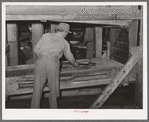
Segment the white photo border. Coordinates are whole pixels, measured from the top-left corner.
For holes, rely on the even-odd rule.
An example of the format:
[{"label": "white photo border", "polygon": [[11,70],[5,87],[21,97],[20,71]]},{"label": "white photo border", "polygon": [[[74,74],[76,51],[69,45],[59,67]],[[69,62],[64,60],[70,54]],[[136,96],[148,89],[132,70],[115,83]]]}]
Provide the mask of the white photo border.
[{"label": "white photo border", "polygon": [[[146,120],[148,115],[147,114],[148,105],[147,104],[147,88],[148,84],[147,83],[148,79],[147,68],[147,21],[147,2],[7,2],[2,2],[2,92],[2,119],[5,120],[50,120],[79,120],[113,120],[111,119],[118,120]],[[6,19],[5,21],[6,15],[5,16],[6,10],[6,5],[59,5],[72,5],[76,5],[143,5],[143,109],[128,109],[130,110],[123,109],[119,110],[115,109],[43,109],[6,109],[5,106],[5,36]],[[82,113],[81,111],[89,111],[86,113]],[[79,111],[81,112],[75,112],[73,111]]]}]

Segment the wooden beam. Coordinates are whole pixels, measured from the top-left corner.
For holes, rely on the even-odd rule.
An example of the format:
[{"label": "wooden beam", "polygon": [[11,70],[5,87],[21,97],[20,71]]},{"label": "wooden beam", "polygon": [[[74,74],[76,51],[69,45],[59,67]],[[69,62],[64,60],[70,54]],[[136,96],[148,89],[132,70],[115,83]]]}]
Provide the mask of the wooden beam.
[{"label": "wooden beam", "polygon": [[[90,60],[93,62],[96,62],[96,66],[90,66],[92,67],[84,66],[77,68],[72,67],[67,61],[61,63],[63,64],[62,69],[60,75],[60,90],[77,88],[86,87],[100,85],[106,85],[110,83],[113,78],[119,71],[122,67],[124,65],[120,63],[109,59],[94,58]],[[6,87],[9,86],[9,87],[11,90],[11,92],[8,88],[6,94],[11,95],[23,94],[32,93],[33,86],[34,68],[35,65],[33,64],[29,65],[22,65],[10,67],[7,67],[6,72]],[[88,59],[80,59],[82,60],[78,60],[78,62],[89,61]],[[45,90],[49,91],[48,86],[46,86]]]},{"label": "wooden beam", "polygon": [[94,41],[93,43],[94,39],[94,28],[92,27],[86,27],[84,39],[84,44],[85,42],[87,47],[86,54],[86,59],[90,59],[94,57],[93,46]]},{"label": "wooden beam", "polygon": [[7,35],[8,37],[7,32],[7,23],[6,25],[6,34],[5,47],[5,67],[9,66],[8,65],[8,54],[7,54],[10,50],[10,45],[8,43],[8,39]]},{"label": "wooden beam", "polygon": [[132,46],[137,46],[137,40],[138,36],[137,38],[138,34],[138,21],[140,20],[132,20],[129,30],[129,44],[130,48]]},{"label": "wooden beam", "polygon": [[58,24],[52,23],[51,22],[51,26],[50,30],[51,28],[51,33],[56,33],[57,31]]},{"label": "wooden beam", "polygon": [[143,64],[143,60],[140,60],[138,64],[138,70],[136,74],[136,78],[135,93],[135,103],[138,107],[138,108],[142,109],[143,107],[143,71],[142,73],[143,69],[143,66],[142,68]]},{"label": "wooden beam", "polygon": [[121,27],[125,26],[127,27],[131,21],[131,20],[122,19],[120,20],[115,20],[112,18],[104,19],[104,18],[91,20],[89,19],[82,20],[81,18],[76,19],[78,20],[71,18],[73,17],[69,17],[65,16],[67,17],[56,15],[7,15],[6,18],[7,16],[7,21],[24,21],[29,20],[27,21],[31,20],[36,21],[41,21],[41,17],[42,18],[45,20],[52,22],[62,22],[77,23],[93,24],[99,24],[103,26],[103,25],[114,26],[123,26]]},{"label": "wooden beam", "polygon": [[95,52],[96,56],[97,57],[101,57],[102,55],[102,40],[103,42],[102,38],[104,38],[102,36],[103,28],[99,27],[95,27],[95,45],[96,49],[95,47],[96,53]]},{"label": "wooden beam", "polygon": [[47,20],[58,19],[62,20],[62,19],[81,20],[102,20],[113,19],[117,20],[126,19],[136,19],[143,18],[143,14],[141,10],[138,9],[138,6],[123,6],[119,5],[114,6],[104,5],[93,5],[95,6],[89,5],[75,5],[71,6],[67,5],[60,6],[44,5],[37,5],[31,6],[23,5],[14,5],[6,7],[6,20],[40,20],[42,19]]},{"label": "wooden beam", "polygon": [[129,59],[125,65],[121,70],[112,81],[103,91],[102,93],[92,105],[90,108],[92,109],[96,109],[101,107],[110,96],[116,89],[121,83],[123,80],[129,73],[138,62],[143,56],[143,50],[141,45],[140,48],[134,52],[134,53],[130,59]]},{"label": "wooden beam", "polygon": [[[62,66],[60,74],[60,76],[74,76],[82,74],[86,75],[86,74],[98,72],[99,73],[103,73],[108,70],[112,69],[116,69],[118,72],[123,66],[124,65],[116,61],[108,59],[94,58],[90,60],[92,61],[92,62],[97,64],[94,66],[80,66],[79,68],[75,68],[70,64],[67,62],[62,62]],[[31,64],[27,65],[23,65],[9,66],[6,69],[6,77],[12,77],[26,75],[33,75],[34,73],[35,64]],[[81,63],[81,62],[85,62],[87,61],[88,63],[89,59],[83,59],[79,60],[76,60]]]},{"label": "wooden beam", "polygon": [[[76,74],[72,76],[67,75],[69,76],[64,76],[60,77],[60,81],[68,81],[66,82],[71,81],[73,80],[74,82],[85,81],[92,80],[105,79],[109,78],[109,75],[111,71],[108,71],[108,70],[102,73],[103,72],[100,72],[98,73],[97,71],[93,73],[94,72],[90,73],[92,72],[88,73],[90,72],[84,74],[82,73],[83,74],[78,73],[80,74]],[[33,83],[34,81],[34,75],[25,75],[21,76],[11,77],[6,78],[6,83],[11,84],[14,82],[18,82],[16,83],[21,84]]]},{"label": "wooden beam", "polygon": [[8,56],[9,60],[9,65],[18,65],[19,63],[19,51],[18,36],[18,25],[15,23],[7,23],[7,34],[8,44],[10,45],[9,58]]},{"label": "wooden beam", "polygon": [[[80,96],[84,95],[82,96],[87,95],[95,95],[100,94],[105,87],[106,86],[97,86],[99,87],[91,88],[93,87],[84,88],[72,89],[60,90],[61,97],[72,96]],[[26,94],[22,95],[24,94],[17,95],[9,96],[9,100],[13,100],[24,99],[30,99],[32,97],[32,93],[28,93],[30,94]],[[49,91],[45,91],[44,93],[43,91],[43,96],[44,98],[48,98],[49,96]]]},{"label": "wooden beam", "polygon": [[[135,102],[138,107],[138,108],[142,109],[143,107],[143,59],[141,59],[138,63],[138,68],[136,78],[137,83],[136,81],[135,97]],[[140,34],[140,39],[138,40],[140,40],[139,44],[142,45],[143,45],[143,20],[140,20],[140,31],[139,36]]]},{"label": "wooden beam", "polygon": [[[72,81],[60,81],[60,88],[61,90],[70,89],[76,88],[87,87],[95,86],[100,85],[106,85],[110,83],[112,79],[110,78],[106,79],[99,79],[101,80],[97,79],[96,80],[92,79],[94,80],[82,81],[75,81],[75,82],[71,80]],[[6,95],[17,95],[21,94],[20,95],[32,93],[33,91],[33,81],[31,84],[31,81],[28,81],[28,85],[26,82],[26,85],[23,89],[23,87],[21,88],[18,80],[18,82],[13,82],[12,84],[6,81],[7,82],[6,85]],[[46,85],[44,89],[44,91],[49,91],[49,87]]]},{"label": "wooden beam", "polygon": [[110,58],[110,48],[111,46],[110,41],[107,41],[107,45],[106,56],[109,60]]},{"label": "wooden beam", "polygon": [[[44,32],[44,27],[42,23],[32,23],[32,41],[33,43],[32,43],[32,46],[34,51],[34,48],[36,44],[40,39],[41,38]],[[35,59],[33,61],[32,63],[35,63],[36,59],[37,59],[37,55],[35,53],[33,53],[33,58]],[[33,51],[33,52],[35,52]]]}]

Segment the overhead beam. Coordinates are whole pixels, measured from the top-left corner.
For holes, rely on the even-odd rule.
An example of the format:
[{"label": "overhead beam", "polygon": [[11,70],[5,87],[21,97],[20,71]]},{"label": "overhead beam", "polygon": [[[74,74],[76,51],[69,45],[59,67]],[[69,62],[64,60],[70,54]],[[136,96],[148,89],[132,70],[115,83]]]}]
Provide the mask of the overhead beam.
[{"label": "overhead beam", "polygon": [[11,5],[6,7],[6,18],[7,20],[11,18],[12,21],[14,17],[18,17],[20,21],[21,20],[27,16],[25,15],[31,15],[32,19],[36,18],[37,17],[39,21],[43,16],[41,15],[49,16],[51,17],[46,19],[48,20],[53,18],[54,20],[57,17],[61,19],[82,20],[89,20],[108,19],[131,19],[136,19],[143,18],[143,14],[141,10],[137,7],[139,6],[131,5],[90,5],[49,5],[31,5],[33,6],[27,5],[15,5],[11,6]]},{"label": "overhead beam", "polygon": [[68,16],[52,15],[7,15],[6,17],[6,21],[30,21],[28,20],[36,21],[40,21],[45,20],[53,22],[62,22],[77,23],[93,24],[109,25],[110,26],[116,25],[114,26],[128,26],[131,21],[130,19],[133,19],[131,18],[128,20],[126,20],[126,18],[122,20],[116,20],[112,18],[107,18],[109,19],[103,18],[97,19],[89,18],[91,19],[87,18],[83,18],[85,19],[80,18],[76,19],[72,16],[74,15]]}]

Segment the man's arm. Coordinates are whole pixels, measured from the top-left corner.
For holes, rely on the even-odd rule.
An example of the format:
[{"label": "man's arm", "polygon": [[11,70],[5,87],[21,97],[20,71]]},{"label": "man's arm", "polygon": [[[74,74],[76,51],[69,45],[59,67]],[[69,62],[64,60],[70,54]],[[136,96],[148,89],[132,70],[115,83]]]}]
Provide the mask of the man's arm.
[{"label": "man's arm", "polygon": [[66,41],[64,50],[64,54],[68,61],[73,65],[77,67],[79,66],[74,57],[70,50],[70,46],[68,42]]}]

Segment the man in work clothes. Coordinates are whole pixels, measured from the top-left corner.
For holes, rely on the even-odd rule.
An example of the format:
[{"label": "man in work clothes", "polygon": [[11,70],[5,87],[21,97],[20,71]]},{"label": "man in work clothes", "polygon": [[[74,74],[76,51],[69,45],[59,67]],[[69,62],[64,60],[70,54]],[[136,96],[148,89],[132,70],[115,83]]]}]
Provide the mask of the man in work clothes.
[{"label": "man in work clothes", "polygon": [[46,82],[46,79],[48,79],[49,93],[49,104],[50,108],[57,108],[57,99],[59,96],[59,68],[60,64],[59,60],[62,56],[64,54],[67,59],[72,65],[77,67],[79,66],[77,62],[75,60],[73,55],[70,50],[70,46],[68,42],[64,39],[68,33],[70,33],[69,29],[69,25],[65,23],[60,23],[58,28],[58,32],[56,33],[47,33],[42,36],[42,37],[35,46],[34,51],[37,54],[38,58],[36,61],[34,77],[34,86],[32,99],[31,104],[31,108],[40,108],[40,103],[41,99],[42,91]]}]

